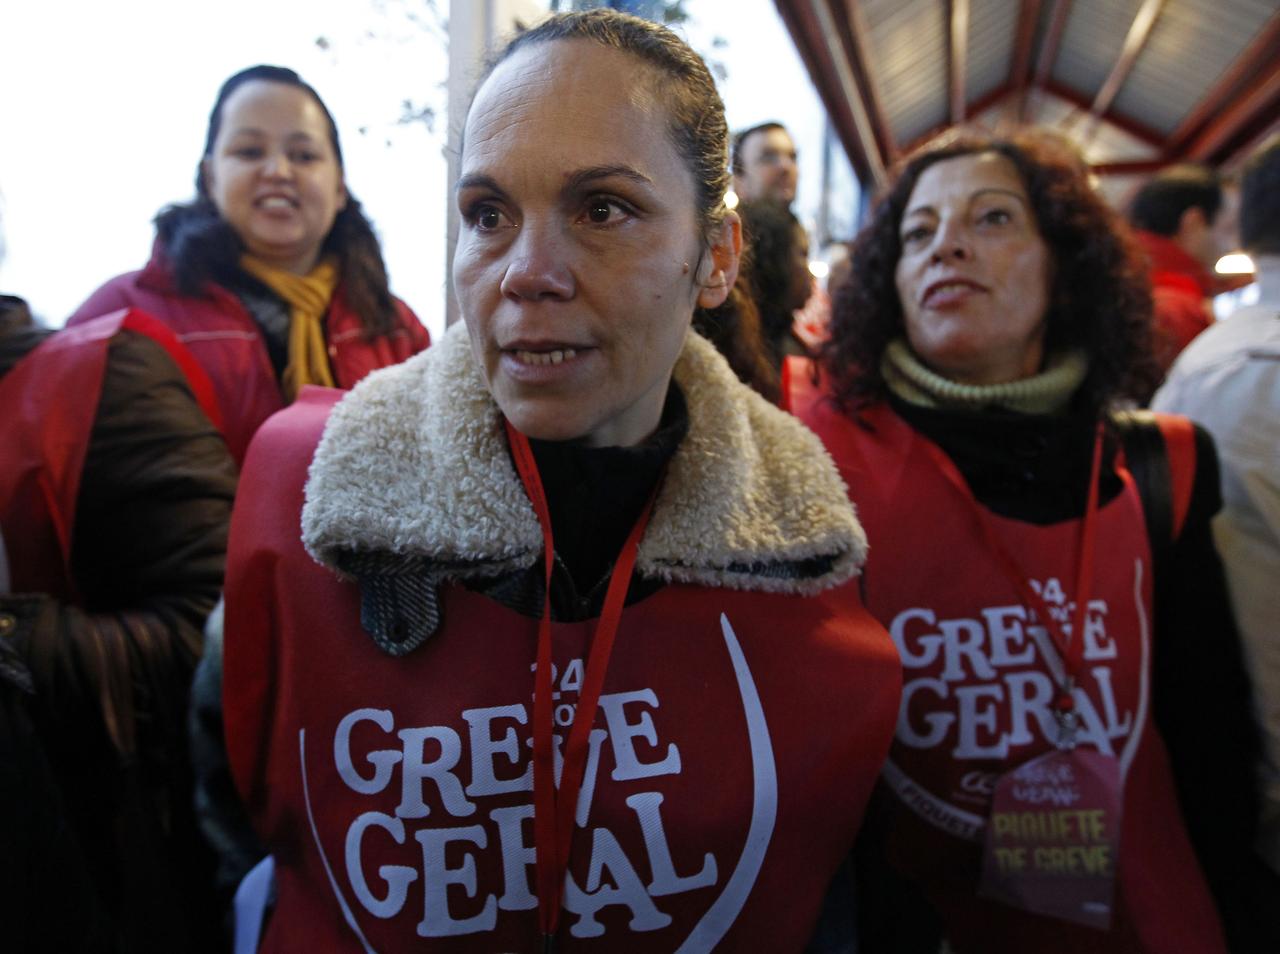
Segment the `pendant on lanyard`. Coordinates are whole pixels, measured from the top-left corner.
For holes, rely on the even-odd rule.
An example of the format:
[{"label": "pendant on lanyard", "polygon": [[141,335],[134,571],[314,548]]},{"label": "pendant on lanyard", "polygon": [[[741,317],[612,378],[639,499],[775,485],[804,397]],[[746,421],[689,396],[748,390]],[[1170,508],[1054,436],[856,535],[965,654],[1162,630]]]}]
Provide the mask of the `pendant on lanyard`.
[{"label": "pendant on lanyard", "polygon": [[535,674],[533,728],[535,872],[539,915],[539,950],[546,954],[554,950],[575,824],[574,816],[585,770],[589,738],[640,543],[649,520],[661,481],[653,489],[617,558],[590,648],[582,688],[564,751],[560,782],[557,792],[554,770],[552,683],[551,587],[554,553],[549,507],[528,439],[507,421],[506,431],[517,469],[540,523],[544,541],[545,584],[544,605],[539,630]]},{"label": "pendant on lanyard", "polygon": [[1052,644],[1041,649],[1058,691],[1051,707],[1058,725],[1057,748],[1003,773],[994,786],[987,822],[979,894],[1031,912],[1107,930],[1111,923],[1123,804],[1123,782],[1116,757],[1076,746],[1079,719],[1074,698],[1076,678],[1083,661],[1083,630],[1092,579],[1098,514],[1098,492],[1104,432],[1099,422],[1095,434],[1086,503],[1078,544],[1075,606],[1069,636],[996,533],[980,504],[974,500],[954,464],[933,444],[925,444],[943,474],[970,500],[986,546],[1043,626]]}]

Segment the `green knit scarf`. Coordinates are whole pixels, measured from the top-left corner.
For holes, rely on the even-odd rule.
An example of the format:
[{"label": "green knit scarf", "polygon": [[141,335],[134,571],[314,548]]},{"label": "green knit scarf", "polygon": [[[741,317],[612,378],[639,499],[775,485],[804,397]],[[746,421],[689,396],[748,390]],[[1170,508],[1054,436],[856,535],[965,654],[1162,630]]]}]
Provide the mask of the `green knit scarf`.
[{"label": "green knit scarf", "polygon": [[1083,350],[1075,349],[1051,356],[1044,371],[1032,376],[1014,381],[991,385],[969,385],[952,381],[927,368],[917,357],[902,337],[889,342],[881,359],[881,372],[889,389],[902,400],[919,406],[976,410],[985,407],[995,407],[1030,414],[1056,414],[1064,411],[1087,374],[1088,360]]}]

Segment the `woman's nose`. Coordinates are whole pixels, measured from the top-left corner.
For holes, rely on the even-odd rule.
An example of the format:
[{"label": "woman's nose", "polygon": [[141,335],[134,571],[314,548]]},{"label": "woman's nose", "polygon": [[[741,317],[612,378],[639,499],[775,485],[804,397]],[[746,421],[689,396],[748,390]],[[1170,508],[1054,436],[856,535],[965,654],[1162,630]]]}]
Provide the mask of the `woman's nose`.
[{"label": "woman's nose", "polygon": [[266,158],[264,174],[270,178],[287,179],[292,177],[292,164],[285,152],[269,153]]},{"label": "woman's nose", "polygon": [[972,250],[969,238],[963,228],[951,223],[942,223],[936,230],[931,251],[931,258],[936,261],[944,261],[948,259],[964,260],[972,256]]},{"label": "woman's nose", "polygon": [[542,229],[526,221],[520,227],[519,235],[511,245],[508,261],[500,286],[503,295],[511,300],[534,301],[549,299],[567,300],[574,295],[575,283],[563,241],[550,230]]}]

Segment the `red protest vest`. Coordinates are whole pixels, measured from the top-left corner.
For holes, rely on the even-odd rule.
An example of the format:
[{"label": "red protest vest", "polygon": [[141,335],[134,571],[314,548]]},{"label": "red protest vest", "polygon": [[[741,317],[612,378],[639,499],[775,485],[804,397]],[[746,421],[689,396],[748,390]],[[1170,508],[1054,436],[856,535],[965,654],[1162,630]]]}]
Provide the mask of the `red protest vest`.
[{"label": "red protest vest", "polygon": [[[262,950],[370,950],[529,951],[537,937],[530,726],[538,622],[455,584],[441,590],[442,627],[426,644],[402,659],[382,654],[359,625],[359,589],[310,560],[298,541],[304,474],[329,405],[312,391],[267,424],[254,443],[240,486],[229,557],[224,693],[228,746],[236,778],[259,833],[277,861],[278,902]],[[625,609],[591,734],[557,942],[564,951],[794,951],[808,942],[827,884],[850,845],[893,730],[900,669],[887,635],[861,608],[855,583],[808,598],[673,585]],[[571,723],[595,621],[552,625],[557,748]]]},{"label": "red protest vest", "polygon": [[146,335],[160,345],[181,368],[197,399],[216,426],[220,426],[210,381],[171,331],[151,316],[137,310],[123,310],[53,334],[25,356],[0,381],[0,482],[0,526],[9,556],[13,592],[44,592],[63,600],[74,600],[76,593],[71,574],[70,552],[81,473],[100,398],[110,340],[123,329]]},{"label": "red protest vest", "polygon": [[[1056,691],[1046,660],[1048,637],[982,540],[973,510],[979,504],[948,481],[926,447],[927,441],[883,404],[860,413],[861,425],[835,410],[802,374],[792,376],[795,411],[823,438],[859,506],[872,553],[864,574],[868,609],[889,628],[904,664],[904,689],[895,740],[883,774],[888,820],[886,847],[891,863],[923,887],[944,918],[948,935],[957,950],[992,952],[1217,952],[1225,950],[1215,909],[1182,824],[1165,750],[1150,718],[1152,619],[1149,545],[1140,501],[1128,471],[1120,470],[1125,490],[1098,512],[1096,563],[1083,632],[1085,649],[1073,701],[1082,723],[1078,743],[1117,757],[1125,784],[1114,919],[1108,933],[1028,913],[976,897],[987,812],[997,777],[1054,747],[1058,729],[1051,710]],[[1077,520],[1042,527],[986,513],[1000,539],[1054,612],[1069,626],[1068,610],[1075,596]]]}]

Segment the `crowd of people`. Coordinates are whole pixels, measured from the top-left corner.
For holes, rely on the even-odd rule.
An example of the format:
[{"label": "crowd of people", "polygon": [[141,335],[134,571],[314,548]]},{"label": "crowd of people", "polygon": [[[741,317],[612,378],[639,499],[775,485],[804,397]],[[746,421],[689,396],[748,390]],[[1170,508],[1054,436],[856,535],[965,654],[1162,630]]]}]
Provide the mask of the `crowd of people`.
[{"label": "crowd of people", "polygon": [[[796,145],[775,121],[730,134],[716,83],[703,60],[669,29],[611,10],[556,14],[516,35],[488,63],[465,118],[452,287],[462,319],[435,342],[390,287],[376,235],[347,183],[336,125],[319,94],[290,69],[257,65],[227,79],[213,104],[191,200],[160,210],[150,262],[96,290],[58,333],[39,327],[18,297],[0,297],[0,903],[5,949],[36,952],[551,951],[983,952],[1273,952],[1280,949],[1280,604],[1280,136],[1265,143],[1232,180],[1183,166],[1154,175],[1123,218],[1060,136],[955,130],[903,159],[872,208],[829,295],[807,271],[809,239],[795,213]],[[1239,243],[1256,261],[1260,303],[1214,324],[1212,261]]]}]

